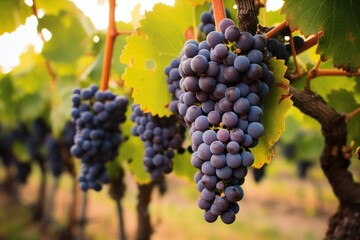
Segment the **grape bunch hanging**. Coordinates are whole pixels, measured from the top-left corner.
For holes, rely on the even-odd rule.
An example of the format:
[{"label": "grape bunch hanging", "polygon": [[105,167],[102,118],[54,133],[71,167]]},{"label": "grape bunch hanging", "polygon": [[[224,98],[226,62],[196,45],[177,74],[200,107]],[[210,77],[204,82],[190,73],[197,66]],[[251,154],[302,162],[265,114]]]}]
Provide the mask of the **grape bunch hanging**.
[{"label": "grape bunch hanging", "polygon": [[241,32],[232,20],[225,18],[219,24],[221,32],[213,31],[208,34],[205,41],[199,43],[194,40],[187,40],[178,59],[173,60],[166,70],[169,91],[173,93],[173,100],[169,106],[171,111],[181,115],[189,129],[192,145],[191,164],[198,169],[194,177],[198,190],[202,193],[197,205],[204,210],[204,217],[207,222],[215,222],[219,216],[224,223],[231,224],[235,219],[235,215],[239,210],[238,202],[242,199],[244,194],[241,186],[250,166],[254,163],[254,157],[250,149],[256,146],[264,131],[262,123],[263,110],[261,104],[261,100],[269,91],[269,87],[275,80],[275,76],[268,68],[266,62],[273,55],[267,51],[267,41],[265,36],[259,34],[254,36],[247,32]]},{"label": "grape bunch hanging", "polygon": [[155,180],[166,174],[171,172],[173,164],[172,161],[176,151],[180,152],[183,151],[182,146],[185,136],[185,131],[186,129],[182,122],[174,116],[168,117],[160,117],[151,115],[151,113],[145,113],[141,110],[139,105],[134,104],[132,107],[132,111],[131,120],[137,124],[132,129],[132,134],[135,136],[139,136],[144,143],[145,148],[143,161],[146,171],[150,173],[152,179]]},{"label": "grape bunch hanging", "polygon": [[74,138],[74,144],[70,150],[72,155],[80,159],[82,163],[82,171],[79,180],[82,190],[94,189],[99,192],[102,188],[102,184],[108,182],[109,178],[106,173],[106,163],[113,160],[117,155],[119,146],[123,140],[121,134],[120,124],[126,121],[125,115],[128,103],[128,99],[124,96],[117,96],[108,90],[101,92],[95,84],[89,88],[83,89],[75,89],[72,96],[73,109],[71,114],[76,126],[76,132]]}]

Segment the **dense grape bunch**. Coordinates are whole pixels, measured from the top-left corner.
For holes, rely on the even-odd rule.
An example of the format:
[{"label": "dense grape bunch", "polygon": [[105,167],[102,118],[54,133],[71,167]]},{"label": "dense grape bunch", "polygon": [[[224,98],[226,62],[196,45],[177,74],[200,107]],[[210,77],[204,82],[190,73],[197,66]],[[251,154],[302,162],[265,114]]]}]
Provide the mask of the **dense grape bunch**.
[{"label": "dense grape bunch", "polygon": [[178,105],[180,95],[184,92],[180,87],[180,82],[181,78],[179,70],[180,58],[175,58],[170,62],[169,66],[166,67],[164,71],[167,77],[166,81],[168,86],[168,91],[171,93],[172,97],[172,101],[169,105],[169,107],[170,111],[176,114],[178,114],[177,103]]},{"label": "dense grape bunch", "polygon": [[45,154],[46,158],[49,162],[49,166],[51,174],[56,178],[60,177],[63,171],[63,162],[61,150],[61,143],[53,137],[50,135],[48,135],[45,140]]},{"label": "dense grape bunch", "polygon": [[137,124],[132,129],[132,134],[139,137],[144,143],[145,148],[143,161],[147,171],[149,172],[153,180],[157,179],[163,175],[172,172],[172,159],[175,155],[175,151],[181,151],[185,133],[185,126],[177,120],[179,119],[174,115],[170,117],[160,117],[151,115],[151,113],[145,113],[141,110],[139,105],[134,104],[132,107],[132,111],[131,120]]},{"label": "dense grape bunch", "polygon": [[75,89],[72,96],[73,109],[71,114],[76,126],[76,132],[74,138],[74,144],[70,150],[71,154],[81,160],[82,164],[82,171],[79,180],[81,184],[81,189],[85,191],[89,189],[93,189],[97,191],[101,191],[102,184],[108,182],[109,178],[106,173],[105,168],[105,164],[109,161],[113,161],[117,154],[119,146],[122,141],[120,125],[126,120],[125,114],[128,103],[128,99],[123,96],[117,96],[108,90],[101,92],[95,84],[89,88],[83,89]]},{"label": "dense grape bunch", "polygon": [[19,183],[24,184],[26,184],[28,180],[28,178],[31,173],[32,168],[31,163],[30,161],[23,162],[21,161],[16,161],[16,179]]},{"label": "dense grape bunch", "polygon": [[200,42],[193,40],[188,40],[185,44],[179,58],[180,62],[178,69],[180,75],[178,97],[176,109],[190,128],[189,132],[191,137],[193,153],[191,159],[192,165],[199,169],[194,178],[201,196],[197,205],[205,211],[204,217],[207,222],[214,222],[219,216],[224,223],[231,224],[235,219],[235,215],[239,210],[238,202],[243,198],[243,191],[241,187],[249,167],[253,164],[254,158],[250,149],[256,146],[264,131],[262,123],[263,110],[261,104],[261,99],[269,92],[269,87],[275,80],[274,74],[268,69],[266,62],[269,58],[266,38],[262,35],[252,35],[247,32],[240,32],[231,19],[223,19],[219,25],[221,32],[212,31],[207,36],[206,41]]},{"label": "dense grape bunch", "polygon": [[[276,58],[285,60],[285,63],[287,63],[289,59],[290,55],[292,55],[290,37],[291,33],[292,34],[290,29],[287,27],[274,36],[267,41],[267,49],[269,53],[270,57],[276,57]],[[303,47],[305,43],[304,39],[300,36],[296,35],[297,36],[293,36],[293,42],[294,48],[296,51],[302,48]],[[266,32],[270,30],[271,30],[271,28],[264,31]]]}]

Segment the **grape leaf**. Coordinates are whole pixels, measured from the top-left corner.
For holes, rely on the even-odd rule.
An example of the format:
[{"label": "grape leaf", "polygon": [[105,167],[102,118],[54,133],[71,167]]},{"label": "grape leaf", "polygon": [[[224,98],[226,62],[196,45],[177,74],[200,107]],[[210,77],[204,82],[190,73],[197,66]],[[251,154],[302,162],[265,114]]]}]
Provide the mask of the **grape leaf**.
[{"label": "grape leaf", "polygon": [[71,75],[68,76],[58,76],[58,80],[54,87],[57,91],[51,91],[51,108],[50,117],[53,135],[57,137],[60,135],[67,121],[70,120],[71,112],[71,101],[73,90],[77,86],[75,80],[77,76]]},{"label": "grape leaf", "polygon": [[4,76],[0,76],[0,114],[1,118],[0,119],[1,125],[8,127],[13,127],[16,125],[18,112],[18,107],[16,99],[14,98],[16,90],[14,86],[13,87],[12,78],[9,74]]},{"label": "grape leaf", "polygon": [[144,19],[140,21],[141,27],[137,30],[138,34],[127,37],[127,44],[120,58],[121,62],[128,65],[122,77],[126,86],[132,87],[133,91],[132,96],[135,104],[140,104],[141,109],[145,112],[151,112],[153,115],[166,116],[172,115],[167,106],[171,100],[171,95],[167,90],[166,76],[164,72],[165,67],[169,64],[172,59],[177,57],[181,50],[186,39],[185,34],[188,30],[194,30],[196,22],[195,5],[206,2],[202,1],[176,0],[174,8],[164,4],[156,4],[151,12],[147,12]]},{"label": "grape leaf", "polygon": [[[360,108],[360,104],[356,102],[353,93],[342,89],[343,90],[339,90],[333,91],[328,95],[329,102],[327,103],[336,110],[336,111],[345,113],[346,114],[351,112],[356,109]],[[356,114],[355,116],[351,118],[347,125],[348,134],[347,138],[349,142],[351,141],[355,141],[355,145],[358,146],[360,145],[360,134],[359,136],[360,128],[360,114]]]},{"label": "grape leaf", "polygon": [[[315,161],[319,160],[319,158],[321,154],[324,147],[324,139],[320,131],[309,131],[303,130],[294,143],[295,143],[296,152],[295,156],[295,160],[305,160],[314,162]],[[306,151],[303,150],[306,149]]]},{"label": "grape leaf", "polygon": [[181,154],[177,153],[174,158],[173,161],[173,169],[174,173],[178,176],[181,176],[187,179],[192,182],[197,169],[192,166],[191,163],[191,155],[187,149],[187,146],[191,145],[190,135],[186,133],[186,137],[183,146],[185,148],[185,152]]},{"label": "grape leaf", "polygon": [[273,146],[279,139],[282,133],[285,129],[285,115],[292,105],[289,92],[289,81],[283,77],[286,71],[286,67],[283,60],[278,60],[272,59],[270,62],[270,67],[275,75],[276,79],[275,83],[271,86],[268,95],[265,96],[262,102],[264,111],[263,118],[263,125],[265,130],[263,136],[260,137],[258,145],[252,150],[255,158],[255,161],[253,165],[255,168],[259,168],[266,163],[270,163],[271,158],[274,156]]},{"label": "grape leaf", "polygon": [[134,175],[135,181],[142,184],[145,183],[149,183],[151,180],[149,173],[147,173],[143,164],[144,152],[144,144],[141,140],[140,137],[132,135],[131,130],[135,123],[131,121],[130,117],[132,113],[131,108],[131,103],[130,103],[126,112],[126,122],[121,126],[122,132],[123,137],[128,139],[120,147],[120,152],[118,157],[118,161],[128,161],[131,173]]},{"label": "grape leaf", "polygon": [[28,17],[32,15],[32,11],[30,7],[26,5],[24,1],[22,0],[4,0],[0,1],[0,35],[6,32],[11,32],[15,30],[18,26],[25,23],[27,17]]},{"label": "grape leaf", "polygon": [[40,31],[44,28],[48,29],[52,35],[51,39],[45,43],[42,52],[45,58],[55,62],[70,62],[74,61],[79,58],[90,45],[89,36],[90,33],[84,28],[83,24],[77,16],[70,12],[63,11],[56,15],[46,15],[39,20],[38,30]]},{"label": "grape leaf", "polygon": [[53,1],[43,0],[36,0],[36,5],[37,9],[39,9],[43,10],[45,15],[56,15],[61,11],[75,11],[77,10],[79,14],[80,12],[80,11],[73,2],[64,0]]},{"label": "grape leaf", "polygon": [[343,69],[350,72],[357,72],[360,67],[360,20],[359,16],[360,8],[360,1],[355,1],[321,0],[317,1],[309,0],[286,0],[282,10],[286,15],[287,21],[292,28],[298,28],[306,35],[315,34],[320,31],[325,32],[323,36],[319,38],[317,53],[321,54],[322,59],[326,60],[332,58],[335,67]]}]

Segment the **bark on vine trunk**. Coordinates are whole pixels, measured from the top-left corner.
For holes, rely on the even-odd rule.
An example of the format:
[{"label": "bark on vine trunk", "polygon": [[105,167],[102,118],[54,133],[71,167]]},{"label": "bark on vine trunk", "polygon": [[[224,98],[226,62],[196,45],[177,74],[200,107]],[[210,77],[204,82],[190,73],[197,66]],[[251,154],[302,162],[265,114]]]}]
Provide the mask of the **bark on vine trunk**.
[{"label": "bark on vine trunk", "polygon": [[346,240],[351,239],[360,239],[360,188],[359,184],[355,182],[351,173],[347,170],[350,164],[350,160],[346,158],[343,152],[343,148],[347,142],[347,120],[344,114],[339,113],[332,109],[327,104],[320,96],[309,90],[300,91],[290,86],[290,90],[294,104],[298,108],[304,113],[316,119],[321,125],[322,129],[322,133],[325,139],[325,145],[320,160],[322,169],[328,180],[334,192],[340,203],[338,210],[333,217],[331,217],[326,235],[326,239]]},{"label": "bark on vine trunk", "polygon": [[153,231],[153,229],[151,225],[151,221],[148,207],[150,203],[151,199],[151,195],[154,187],[153,182],[148,183],[150,184],[143,184],[145,185],[138,184],[139,193],[138,194],[137,215],[138,213],[138,225],[136,239],[139,240],[149,240]]},{"label": "bark on vine trunk", "polygon": [[349,204],[341,204],[338,209],[336,215],[332,216],[329,222],[329,226],[328,230],[326,234],[326,239],[342,240],[343,239],[360,240],[360,205],[358,204],[353,205]]}]

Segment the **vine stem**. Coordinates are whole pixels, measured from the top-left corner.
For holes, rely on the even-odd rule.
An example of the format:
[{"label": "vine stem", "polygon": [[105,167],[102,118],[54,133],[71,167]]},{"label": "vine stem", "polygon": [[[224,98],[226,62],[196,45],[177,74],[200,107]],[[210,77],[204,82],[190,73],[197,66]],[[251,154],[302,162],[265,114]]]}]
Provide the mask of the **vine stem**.
[{"label": "vine stem", "polygon": [[[51,64],[50,60],[49,60],[45,58],[45,65],[47,70],[49,74],[51,79],[51,83],[50,85],[51,91],[54,91],[56,89],[57,75]],[[39,17],[37,11],[37,7],[36,2],[37,1],[33,0],[32,9],[33,13],[39,23]],[[38,32],[43,43],[47,42],[46,41],[44,36],[42,32],[40,31]]]},{"label": "vine stem", "polygon": [[82,195],[82,200],[81,213],[79,221],[79,230],[77,240],[84,240],[85,238],[85,228],[87,220],[86,217],[87,207],[88,199],[88,195],[87,191],[84,191]]},{"label": "vine stem", "polygon": [[[359,71],[356,73],[349,73],[343,70],[339,69],[319,69],[317,64],[313,69],[308,72],[306,83],[306,88],[309,89],[310,89],[310,83],[312,79],[317,77],[324,76],[345,76],[349,77],[360,76],[360,71]],[[321,61],[322,60],[318,61],[321,62]]]},{"label": "vine stem", "polygon": [[114,44],[116,38],[119,34],[117,31],[115,21],[115,16],[116,0],[109,0],[109,12],[108,27],[106,37],[105,48],[103,64],[102,69],[102,75],[100,87],[101,90],[105,90],[108,88],[109,76],[110,76],[111,62],[113,52]]},{"label": "vine stem", "polygon": [[286,28],[287,26],[286,21],[281,22],[279,25],[278,25],[265,34],[265,35],[267,39],[271,38],[277,34],[282,30]]},{"label": "vine stem", "polygon": [[306,80],[306,84],[305,88],[309,90],[310,90],[310,83],[313,78],[316,77],[316,72],[317,72],[321,62],[321,57],[318,61],[310,71],[308,71]]},{"label": "vine stem", "polygon": [[224,2],[223,0],[212,0],[212,6],[214,14],[214,18],[215,22],[216,31],[220,31],[219,25],[220,21],[226,17],[225,11],[225,7]]},{"label": "vine stem", "polygon": [[114,200],[116,204],[117,210],[118,219],[119,239],[121,240],[125,240],[127,239],[125,233],[125,228],[124,224],[123,213],[120,199],[115,199],[117,200]]},{"label": "vine stem", "polygon": [[294,44],[294,39],[292,33],[290,35],[290,45],[292,54],[295,67],[295,71],[297,71],[294,73],[298,74],[300,71],[297,60],[297,56]]},{"label": "vine stem", "polygon": [[357,108],[351,112],[346,115],[346,118],[348,121],[353,118],[356,114],[360,113],[360,107],[358,108]]},{"label": "vine stem", "polygon": [[57,191],[59,187],[59,183],[60,181],[59,177],[55,177],[53,181],[53,185],[51,189],[51,191],[49,195],[48,203],[47,208],[45,214],[46,214],[46,218],[47,223],[52,223],[54,219],[53,216],[54,204],[55,200],[55,196]]},{"label": "vine stem", "polygon": [[264,7],[263,16],[263,25],[266,26],[267,26],[267,13],[266,12],[267,0],[263,0]]}]

